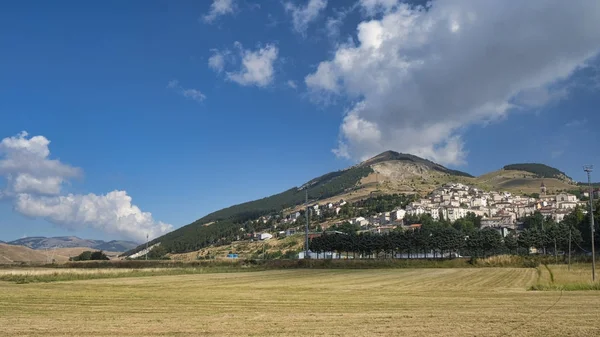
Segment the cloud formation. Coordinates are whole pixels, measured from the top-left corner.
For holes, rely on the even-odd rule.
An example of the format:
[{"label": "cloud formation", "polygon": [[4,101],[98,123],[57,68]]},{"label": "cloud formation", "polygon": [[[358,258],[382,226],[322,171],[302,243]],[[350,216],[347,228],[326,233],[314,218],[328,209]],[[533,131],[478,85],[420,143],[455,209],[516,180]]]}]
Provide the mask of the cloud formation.
[{"label": "cloud formation", "polygon": [[296,82],[292,80],[288,80],[286,83],[288,87],[292,88],[293,89],[297,89],[298,87]]},{"label": "cloud formation", "polygon": [[327,0],[310,0],[303,6],[299,5],[295,5],[290,2],[285,3],[285,10],[291,15],[293,27],[295,31],[301,34],[305,34],[309,24],[315,20],[316,20],[320,13],[326,8],[327,4]]},{"label": "cloud formation", "polygon": [[333,57],[320,63],[315,72],[305,76],[305,82],[315,99],[325,99],[331,96],[341,97],[356,103],[347,112],[340,127],[339,144],[334,153],[339,156],[357,159],[363,159],[389,149],[412,153],[445,164],[463,164],[467,153],[461,134],[466,126],[502,119],[512,111],[539,107],[566,96],[567,92],[560,85],[577,70],[587,66],[589,61],[598,54],[600,45],[600,1],[556,1],[534,0],[525,2],[448,0],[431,2],[428,7],[414,6],[391,0],[362,0],[360,4],[365,14],[376,17],[358,23],[356,41],[338,46]]},{"label": "cloud formation", "polygon": [[213,23],[218,17],[229,14],[233,14],[236,9],[236,5],[234,0],[213,0],[208,13],[201,18],[206,23]]},{"label": "cloud formation", "polygon": [[183,88],[180,84],[178,80],[172,80],[168,82],[167,88],[175,90],[177,92],[181,95],[189,99],[191,99],[197,102],[201,102],[205,100],[206,96],[200,91],[196,89],[190,88]]},{"label": "cloud formation", "polygon": [[214,49],[212,50],[213,54],[209,59],[208,62],[208,67],[218,73],[222,72],[224,69],[226,61],[225,58],[227,54],[226,52],[219,52],[218,50]]},{"label": "cloud formation", "polygon": [[89,227],[126,238],[141,241],[145,240],[146,234],[153,238],[172,230],[172,226],[153,219],[151,213],[143,212],[136,206],[131,204],[131,197],[124,191],[115,191],[102,195],[89,194],[85,195],[62,195],[61,188],[70,179],[82,175],[81,169],[63,163],[55,159],[50,159],[49,140],[43,136],[30,137],[26,131],[15,136],[4,138],[0,143],[0,175],[6,179],[7,183],[2,195],[14,201],[14,209],[25,216],[42,218],[66,228],[73,229]]},{"label": "cloud formation", "polygon": [[265,87],[273,82],[275,74],[274,64],[278,56],[278,48],[272,44],[268,44],[263,47],[259,47],[255,50],[244,49],[240,42],[235,42],[234,45],[237,50],[237,56],[232,52],[228,50],[221,51],[217,50],[212,50],[213,54],[209,59],[208,67],[219,73],[224,71],[228,64],[240,64],[239,69],[225,72],[226,78],[243,86],[249,86],[254,85],[260,87]]},{"label": "cloud formation", "polygon": [[80,176],[82,172],[79,168],[64,164],[57,160],[49,159],[50,152],[48,148],[50,141],[42,136],[35,136],[27,139],[28,133],[24,131],[13,137],[4,138],[0,143],[0,176],[4,176],[8,182],[6,188],[3,192],[3,195],[10,196],[20,193],[30,193],[52,195],[60,194],[62,185],[67,179]]}]

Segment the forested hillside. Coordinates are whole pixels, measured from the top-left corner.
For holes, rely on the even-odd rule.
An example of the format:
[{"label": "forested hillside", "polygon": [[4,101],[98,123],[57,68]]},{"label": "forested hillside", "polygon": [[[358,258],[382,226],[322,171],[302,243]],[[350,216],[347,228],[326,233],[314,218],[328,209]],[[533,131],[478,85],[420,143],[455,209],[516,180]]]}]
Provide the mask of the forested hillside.
[{"label": "forested hillside", "polygon": [[299,188],[295,187],[284,192],[269,197],[232,206],[209,214],[195,222],[201,224],[207,223],[215,221],[228,220],[235,222],[243,222],[250,219],[255,219],[263,215],[281,211],[286,208],[298,205],[305,202],[305,189],[308,189],[308,196],[309,200],[317,200],[335,196],[355,187],[362,178],[374,171],[369,167],[355,167],[346,170],[330,173],[315,179]]},{"label": "forested hillside", "polygon": [[525,171],[536,175],[540,178],[548,178],[565,179],[572,180],[565,173],[557,169],[543,164],[533,163],[523,163],[519,164],[515,164],[504,166],[503,170]]},{"label": "forested hillside", "polygon": [[[368,166],[357,166],[346,170],[333,172],[312,180],[299,188],[295,187],[284,192],[265,198],[236,205],[211,213],[192,223],[151,241],[150,245],[159,242],[168,252],[185,252],[199,249],[217,243],[223,238],[229,238],[235,233],[249,220],[254,220],[265,215],[278,213],[287,208],[305,203],[305,194],[307,190],[309,200],[318,200],[335,196],[356,188],[360,180],[374,171]],[[123,254],[128,255],[143,249],[144,245]]]}]

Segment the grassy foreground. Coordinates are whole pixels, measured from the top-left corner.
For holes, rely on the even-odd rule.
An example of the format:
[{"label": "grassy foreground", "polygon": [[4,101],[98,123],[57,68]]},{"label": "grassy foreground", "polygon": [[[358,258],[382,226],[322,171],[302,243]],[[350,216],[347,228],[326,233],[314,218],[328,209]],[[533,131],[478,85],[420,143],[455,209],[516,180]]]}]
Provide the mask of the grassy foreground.
[{"label": "grassy foreground", "polygon": [[38,266],[6,266],[0,269],[0,281],[8,281],[20,284],[46,282],[54,282],[113,278],[141,277],[175,275],[257,271],[292,269],[370,269],[423,268],[449,268],[498,267],[531,268],[539,265],[539,261],[519,256],[511,256],[505,255],[481,259],[471,262],[467,259],[367,259],[305,260],[242,260],[176,261],[88,261]]},{"label": "grassy foreground", "polygon": [[590,265],[575,264],[570,268],[570,271],[566,265],[544,265],[537,268],[538,274],[538,280],[535,284],[531,286],[530,290],[553,291],[582,291],[591,290],[600,291],[600,281],[592,282],[591,279],[591,270]]},{"label": "grassy foreground", "polygon": [[349,270],[305,269],[260,271],[249,273],[225,273],[127,278],[23,284],[0,282],[0,324],[6,336],[306,336],[376,336],[599,336],[600,292],[544,292],[526,291],[539,280],[535,268],[479,268],[423,269],[363,269]]}]

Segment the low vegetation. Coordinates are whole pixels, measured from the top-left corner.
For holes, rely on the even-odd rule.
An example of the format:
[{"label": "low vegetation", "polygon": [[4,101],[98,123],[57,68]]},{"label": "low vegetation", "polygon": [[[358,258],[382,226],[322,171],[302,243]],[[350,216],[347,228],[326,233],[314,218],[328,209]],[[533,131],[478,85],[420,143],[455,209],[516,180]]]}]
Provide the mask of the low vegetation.
[{"label": "low vegetation", "polygon": [[[600,290],[600,281],[592,282],[591,277],[591,268],[589,264],[575,264],[571,266],[563,265],[551,265],[545,264],[537,268],[537,273],[538,275],[537,282],[530,287],[530,290],[545,291],[596,291]],[[596,278],[598,279],[598,274]]]},{"label": "low vegetation", "polygon": [[104,252],[100,251],[85,251],[83,252],[77,256],[72,257],[68,260],[73,261],[84,261],[105,260],[109,260],[109,258]]},{"label": "low vegetation", "polygon": [[208,268],[197,268],[193,267],[185,268],[156,268],[128,269],[123,268],[117,269],[51,269],[15,270],[8,272],[0,273],[0,281],[5,281],[19,284],[34,283],[42,283],[68,281],[75,281],[101,279],[159,276],[174,275],[184,275],[210,273],[229,272],[241,272],[246,270],[229,266],[225,267],[213,266]]}]

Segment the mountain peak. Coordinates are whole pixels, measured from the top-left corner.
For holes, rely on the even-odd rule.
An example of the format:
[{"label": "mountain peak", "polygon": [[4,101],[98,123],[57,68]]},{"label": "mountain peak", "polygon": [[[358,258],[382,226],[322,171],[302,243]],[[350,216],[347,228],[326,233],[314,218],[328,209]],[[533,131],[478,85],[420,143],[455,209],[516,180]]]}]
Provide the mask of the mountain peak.
[{"label": "mountain peak", "polygon": [[382,153],[362,162],[359,166],[371,166],[382,162],[393,161],[402,161],[425,166],[429,169],[448,174],[457,176],[474,177],[467,173],[461,171],[449,169],[439,164],[429,160],[410,154],[396,152],[396,151],[389,150]]}]

